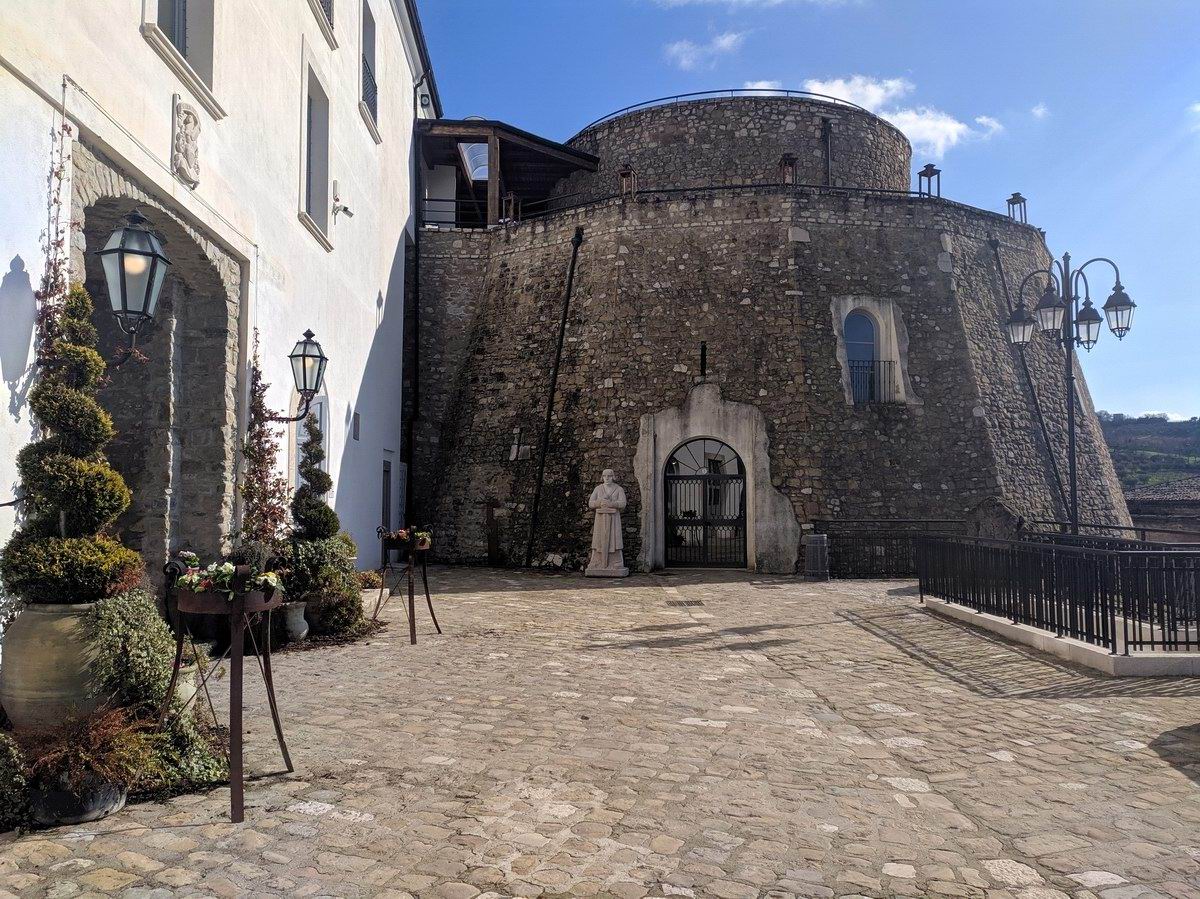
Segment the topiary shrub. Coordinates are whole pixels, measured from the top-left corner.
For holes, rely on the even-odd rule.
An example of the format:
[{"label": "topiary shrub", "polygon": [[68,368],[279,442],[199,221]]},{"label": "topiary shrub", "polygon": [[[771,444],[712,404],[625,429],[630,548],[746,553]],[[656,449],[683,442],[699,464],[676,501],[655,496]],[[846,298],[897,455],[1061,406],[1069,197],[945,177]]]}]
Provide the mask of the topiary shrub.
[{"label": "topiary shrub", "polygon": [[89,603],[129,588],[140,579],[145,566],[139,555],[105,534],[108,529],[130,503],[130,493],[122,477],[104,460],[103,449],[114,435],[112,420],[94,398],[104,374],[104,362],[95,349],[96,331],[90,321],[93,301],[81,285],[73,285],[59,304],[47,297],[39,310],[37,353],[39,376],[28,401],[44,437],[23,449],[18,456],[25,521],[6,546],[0,561],[0,578],[6,591],[32,603]]},{"label": "topiary shrub", "polygon": [[300,447],[298,473],[303,482],[297,490],[292,503],[292,511],[295,528],[294,536],[300,540],[322,540],[336,537],[340,528],[340,522],[334,510],[322,499],[332,488],[332,477],[320,467],[326,456],[323,446],[323,437],[316,415],[310,413],[304,421],[305,438]]},{"label": "topiary shrub", "polygon": [[25,760],[20,748],[13,739],[6,734],[0,733],[0,832],[7,831],[26,825],[29,815],[29,787],[25,774]]}]

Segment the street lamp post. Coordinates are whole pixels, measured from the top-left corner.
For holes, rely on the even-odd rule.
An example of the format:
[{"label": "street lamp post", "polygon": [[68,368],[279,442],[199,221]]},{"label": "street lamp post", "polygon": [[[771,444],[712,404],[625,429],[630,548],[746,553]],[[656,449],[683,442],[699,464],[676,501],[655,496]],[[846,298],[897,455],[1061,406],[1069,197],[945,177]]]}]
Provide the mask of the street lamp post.
[{"label": "street lamp post", "polygon": [[[1008,339],[1014,346],[1023,347],[1031,341],[1035,330],[1040,328],[1044,335],[1060,344],[1064,350],[1067,404],[1068,458],[1070,493],[1069,515],[1072,533],[1079,533],[1077,458],[1075,410],[1076,400],[1075,346],[1080,346],[1089,351],[1098,341],[1104,319],[1093,305],[1085,269],[1096,262],[1104,262],[1113,269],[1115,277],[1113,292],[1103,306],[1110,330],[1120,340],[1129,332],[1136,306],[1123,289],[1117,264],[1104,257],[1096,257],[1073,269],[1069,253],[1064,253],[1061,260],[1053,260],[1051,267],[1035,270],[1026,275],[1018,292],[1018,303],[1005,324]],[[1046,286],[1032,314],[1025,304],[1024,293],[1027,284],[1039,275],[1046,276]],[[1083,285],[1082,305],[1078,290]]]}]

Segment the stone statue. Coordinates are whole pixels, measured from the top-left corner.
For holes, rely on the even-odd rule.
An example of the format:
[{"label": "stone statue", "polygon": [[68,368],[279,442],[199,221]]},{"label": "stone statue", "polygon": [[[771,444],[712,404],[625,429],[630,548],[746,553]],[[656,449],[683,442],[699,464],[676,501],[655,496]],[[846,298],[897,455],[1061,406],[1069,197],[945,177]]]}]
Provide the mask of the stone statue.
[{"label": "stone statue", "polygon": [[629,573],[623,559],[623,542],[621,524],[621,511],[626,507],[627,501],[623,488],[615,482],[615,472],[611,469],[605,469],[602,474],[603,482],[595,487],[589,499],[589,508],[595,510],[595,514],[589,563],[585,572],[587,577],[625,577]]},{"label": "stone statue", "polygon": [[200,170],[198,154],[198,144],[200,129],[200,119],[194,107],[180,100],[179,95],[175,95],[174,100],[171,164],[173,172],[189,187],[194,188],[198,185]]}]

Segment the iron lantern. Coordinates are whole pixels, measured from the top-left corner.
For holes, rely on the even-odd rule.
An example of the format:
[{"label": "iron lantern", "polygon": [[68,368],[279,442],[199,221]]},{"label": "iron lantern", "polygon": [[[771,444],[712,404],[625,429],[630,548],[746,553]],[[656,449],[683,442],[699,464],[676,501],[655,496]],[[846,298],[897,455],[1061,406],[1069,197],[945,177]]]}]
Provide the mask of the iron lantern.
[{"label": "iron lantern", "polygon": [[1104,304],[1103,308],[1110,330],[1119,340],[1123,338],[1131,328],[1133,315],[1136,305],[1127,294],[1121,284],[1117,281],[1112,293]]},{"label": "iron lantern", "polygon": [[135,343],[138,330],[154,317],[165,274],[171,263],[163,251],[162,243],[158,236],[147,227],[149,221],[136,208],[127,215],[124,225],[113,232],[105,247],[97,253],[102,262],[112,311],[121,330],[130,337],[131,349]]},{"label": "iron lantern", "polygon": [[1052,279],[1046,287],[1034,310],[1038,325],[1043,332],[1059,332],[1062,328],[1067,306],[1059,297]]},{"label": "iron lantern", "polygon": [[1103,320],[1100,314],[1094,307],[1091,300],[1086,298],[1074,322],[1079,342],[1088,352],[1098,341]]},{"label": "iron lantern", "polygon": [[1037,320],[1022,301],[1016,307],[1011,313],[1006,326],[1009,341],[1013,346],[1024,347],[1030,342],[1037,328]]},{"label": "iron lantern", "polygon": [[307,405],[320,390],[328,360],[311,330],[306,330],[289,355],[296,389]]}]

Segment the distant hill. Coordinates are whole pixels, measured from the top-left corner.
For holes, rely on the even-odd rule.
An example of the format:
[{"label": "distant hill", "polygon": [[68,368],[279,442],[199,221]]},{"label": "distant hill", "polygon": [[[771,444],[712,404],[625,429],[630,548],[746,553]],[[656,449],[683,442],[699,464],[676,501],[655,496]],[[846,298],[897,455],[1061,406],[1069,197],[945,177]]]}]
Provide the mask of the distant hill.
[{"label": "distant hill", "polygon": [[1176,422],[1168,421],[1165,415],[1128,416],[1099,410],[1098,415],[1120,480],[1125,490],[1200,474],[1200,418]]}]

